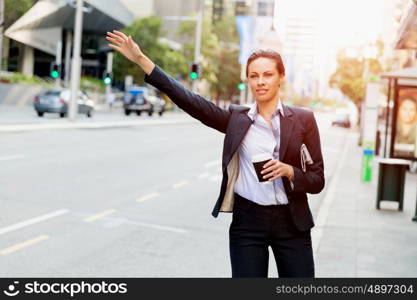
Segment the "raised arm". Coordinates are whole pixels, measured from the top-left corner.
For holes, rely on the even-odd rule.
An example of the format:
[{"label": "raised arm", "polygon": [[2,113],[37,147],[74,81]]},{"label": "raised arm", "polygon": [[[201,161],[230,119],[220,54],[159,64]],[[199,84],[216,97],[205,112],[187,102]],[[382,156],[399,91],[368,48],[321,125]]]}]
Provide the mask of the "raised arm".
[{"label": "raised arm", "polygon": [[108,32],[106,39],[110,42],[109,46],[113,49],[119,52],[127,58],[141,67],[146,74],[145,81],[158,89],[168,95],[173,102],[190,115],[200,121],[204,124],[225,134],[232,111],[223,109],[218,106],[186,88],[179,82],[165,72],[151,61],[141,50],[137,43],[134,42],[131,36],[127,36],[121,32],[115,30],[112,32]]}]

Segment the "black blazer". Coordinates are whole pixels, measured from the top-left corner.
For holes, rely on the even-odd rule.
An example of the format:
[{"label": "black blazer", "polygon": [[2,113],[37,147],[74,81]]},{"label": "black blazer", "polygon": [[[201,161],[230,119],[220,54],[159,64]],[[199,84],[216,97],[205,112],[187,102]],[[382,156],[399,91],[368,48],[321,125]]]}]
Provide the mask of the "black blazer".
[{"label": "black blazer", "polygon": [[[280,124],[281,131],[280,142],[280,161],[293,166],[294,170],[293,190],[287,177],[283,177],[283,183],[288,199],[291,213],[295,226],[302,231],[307,230],[314,226],[313,218],[308,203],[306,193],[316,194],[323,190],[325,184],[323,160],[318,129],[313,113],[305,109],[287,106],[283,104],[284,114]],[[233,212],[233,186],[238,173],[238,167],[237,150],[252,123],[251,119],[247,115],[248,107],[231,104],[228,109],[223,109],[211,102],[187,89],[179,82],[166,73],[156,65],[150,74],[145,76],[145,81],[166,94],[173,102],[190,115],[204,124],[225,134],[222,159],[222,167],[223,177],[219,195],[211,215],[217,217],[219,212]],[[302,172],[301,165],[300,150],[302,143],[306,145],[314,163],[307,166],[306,172]]]}]

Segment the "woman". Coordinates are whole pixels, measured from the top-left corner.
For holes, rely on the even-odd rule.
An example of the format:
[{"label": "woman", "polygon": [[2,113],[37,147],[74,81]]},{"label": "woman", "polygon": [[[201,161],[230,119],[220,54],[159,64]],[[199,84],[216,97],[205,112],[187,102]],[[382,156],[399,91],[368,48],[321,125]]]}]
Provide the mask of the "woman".
[{"label": "woman", "polygon": [[406,89],[404,90],[400,90],[399,94],[400,102],[398,109],[398,113],[397,124],[394,149],[397,156],[408,157],[413,157],[415,153],[415,147],[417,131],[417,103],[415,98],[416,94],[414,90],[410,89]]},{"label": "woman", "polygon": [[[257,102],[250,107],[230,104],[228,111],[219,107],[187,89],[157,66],[145,55],[131,37],[117,31],[106,33],[109,46],[140,66],[146,74],[144,80],[165,93],[183,110],[206,125],[225,134],[222,162],[223,177],[219,196],[213,210],[212,215],[217,218],[219,212],[233,212],[233,217],[229,232],[231,266],[233,277],[268,277],[268,246],[272,247],[280,277],[314,277],[314,266],[310,230],[315,225],[308,205],[306,193],[319,193],[324,187],[323,163],[318,130],[313,113],[307,110],[283,105],[279,98],[279,88],[285,74],[285,70],[280,55],[273,51],[257,51],[248,58],[246,73],[250,88]],[[274,157],[264,165],[262,176],[272,184],[261,184],[251,161],[252,156],[265,152]],[[302,171],[300,152],[303,143],[310,152],[312,162]]]}]

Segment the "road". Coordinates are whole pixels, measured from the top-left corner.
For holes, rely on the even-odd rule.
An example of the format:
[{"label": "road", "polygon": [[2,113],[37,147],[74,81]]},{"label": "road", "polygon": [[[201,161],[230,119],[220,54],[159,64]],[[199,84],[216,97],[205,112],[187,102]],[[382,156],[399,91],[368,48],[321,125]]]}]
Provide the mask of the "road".
[{"label": "road", "polygon": [[[198,122],[182,124],[60,130],[48,130],[2,133],[0,152],[0,201],[2,208],[0,215],[0,276],[7,277],[231,277],[228,242],[228,230],[231,220],[231,214],[222,212],[216,220],[210,215],[220,190],[221,174],[221,157],[223,134],[205,126]],[[321,135],[327,185],[324,191],[317,195],[309,195],[310,206],[315,217],[319,213],[321,202],[331,181],[339,154],[350,131],[330,126],[331,114],[316,114]],[[271,250],[269,277],[277,277],[277,272]],[[181,120],[190,117],[184,114],[177,113],[163,117]],[[10,124],[15,117],[21,122],[25,117],[16,115],[8,118]]]}]

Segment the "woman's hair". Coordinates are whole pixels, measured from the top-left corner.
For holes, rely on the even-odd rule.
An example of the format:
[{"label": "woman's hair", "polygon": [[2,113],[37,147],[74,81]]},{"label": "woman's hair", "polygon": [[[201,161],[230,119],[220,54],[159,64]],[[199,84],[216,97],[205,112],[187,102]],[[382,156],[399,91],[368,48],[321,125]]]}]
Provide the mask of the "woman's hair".
[{"label": "woman's hair", "polygon": [[399,91],[399,96],[401,103],[407,100],[414,102],[414,104],[416,104],[417,98],[417,91],[413,89],[413,90],[408,89],[404,89]]},{"label": "woman's hair", "polygon": [[285,76],[285,70],[281,56],[279,53],[271,49],[263,50],[262,48],[261,50],[257,50],[252,53],[249,57],[247,61],[246,68],[246,77],[248,77],[248,69],[251,62],[258,58],[262,57],[269,58],[275,61],[276,63],[277,70],[280,75],[281,76]]}]

